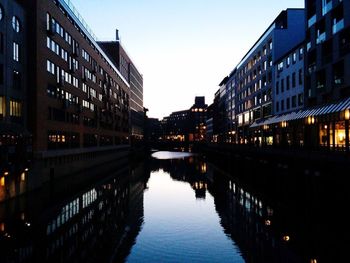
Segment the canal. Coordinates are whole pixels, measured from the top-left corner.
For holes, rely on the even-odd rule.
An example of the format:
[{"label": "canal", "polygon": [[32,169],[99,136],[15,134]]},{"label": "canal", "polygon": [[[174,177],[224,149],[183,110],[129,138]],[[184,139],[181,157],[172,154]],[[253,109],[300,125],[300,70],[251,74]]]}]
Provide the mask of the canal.
[{"label": "canal", "polygon": [[[339,191],[337,183],[332,184],[320,174],[303,170],[305,177],[297,183],[289,179],[300,176],[298,170],[251,160],[238,163],[235,169],[224,167],[219,162],[195,154],[179,152],[157,152],[141,161],[134,161],[117,169],[92,177],[83,184],[73,187],[71,182],[61,183],[61,190],[49,188],[0,204],[0,262],[222,262],[249,262],[254,263],[295,262],[346,262],[349,240],[348,229],[347,202]],[[272,174],[283,178],[278,180]],[[249,169],[243,170],[248,165]]]}]

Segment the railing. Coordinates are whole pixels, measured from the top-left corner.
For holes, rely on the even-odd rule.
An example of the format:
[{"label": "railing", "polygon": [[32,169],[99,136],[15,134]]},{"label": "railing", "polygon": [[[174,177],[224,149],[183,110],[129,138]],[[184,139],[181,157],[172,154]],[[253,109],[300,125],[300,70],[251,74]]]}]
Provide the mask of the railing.
[{"label": "railing", "polygon": [[96,36],[86,22],[77,10],[70,0],[61,0],[59,1],[63,1],[66,5],[76,17],[84,27],[86,30],[92,37],[95,41],[99,41],[98,40]]},{"label": "railing", "polygon": [[329,2],[322,7],[322,14],[323,16],[329,12],[333,7],[333,2],[331,1]]},{"label": "railing", "polygon": [[326,39],[326,32],[322,32],[324,33],[319,34],[316,40],[316,44],[319,44],[325,41]]}]

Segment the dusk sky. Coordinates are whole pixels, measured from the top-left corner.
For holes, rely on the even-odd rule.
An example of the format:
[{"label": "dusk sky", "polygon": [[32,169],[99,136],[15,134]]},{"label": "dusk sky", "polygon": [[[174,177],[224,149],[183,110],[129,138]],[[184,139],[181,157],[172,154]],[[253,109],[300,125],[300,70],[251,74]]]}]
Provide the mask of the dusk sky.
[{"label": "dusk sky", "polygon": [[95,34],[101,40],[115,40],[115,28],[119,29],[122,43],[144,77],[144,106],[150,110],[147,116],[161,118],[175,111],[187,109],[194,103],[194,96],[205,96],[207,104],[211,104],[219,84],[224,77],[228,75],[255,42],[283,9],[304,7],[304,0],[250,0],[245,1],[223,0],[212,1],[204,0],[175,0],[171,1],[157,0],[128,0],[124,1],[108,0],[71,0]]}]

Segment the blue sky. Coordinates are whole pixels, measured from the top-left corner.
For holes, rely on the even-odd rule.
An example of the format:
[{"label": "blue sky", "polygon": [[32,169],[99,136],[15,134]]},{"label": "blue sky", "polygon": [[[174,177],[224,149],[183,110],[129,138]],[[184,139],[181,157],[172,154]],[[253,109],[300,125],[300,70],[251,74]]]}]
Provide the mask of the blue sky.
[{"label": "blue sky", "polygon": [[144,106],[149,109],[148,116],[160,118],[168,115],[172,112],[189,108],[194,102],[194,96],[206,96],[206,103],[211,103],[221,81],[237,64],[279,13],[282,9],[304,7],[304,0],[248,0],[244,1],[224,0],[174,0],[170,1],[152,0],[71,0],[100,40],[115,40],[115,28],[119,29],[121,41],[144,77]]}]

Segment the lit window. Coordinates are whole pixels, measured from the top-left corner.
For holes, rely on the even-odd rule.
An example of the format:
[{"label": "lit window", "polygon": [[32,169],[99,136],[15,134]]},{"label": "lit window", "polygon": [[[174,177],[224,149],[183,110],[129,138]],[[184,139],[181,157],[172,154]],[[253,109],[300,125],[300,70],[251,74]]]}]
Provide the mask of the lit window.
[{"label": "lit window", "polygon": [[0,117],[6,116],[5,115],[6,107],[5,98],[1,96],[0,97]]},{"label": "lit window", "polygon": [[5,177],[1,177],[0,182],[0,186],[5,186]]},{"label": "lit window", "polygon": [[20,24],[19,19],[15,16],[13,16],[12,21],[12,26],[14,31],[18,33],[20,32]]},{"label": "lit window", "polygon": [[2,20],[3,16],[3,9],[1,5],[0,6],[0,22]]},{"label": "lit window", "polygon": [[10,116],[17,117],[21,117],[22,115],[22,103],[18,101],[12,100],[10,100]]},{"label": "lit window", "polygon": [[14,61],[17,61],[18,63],[19,59],[19,44],[18,44],[15,42],[13,42],[13,57]]}]

